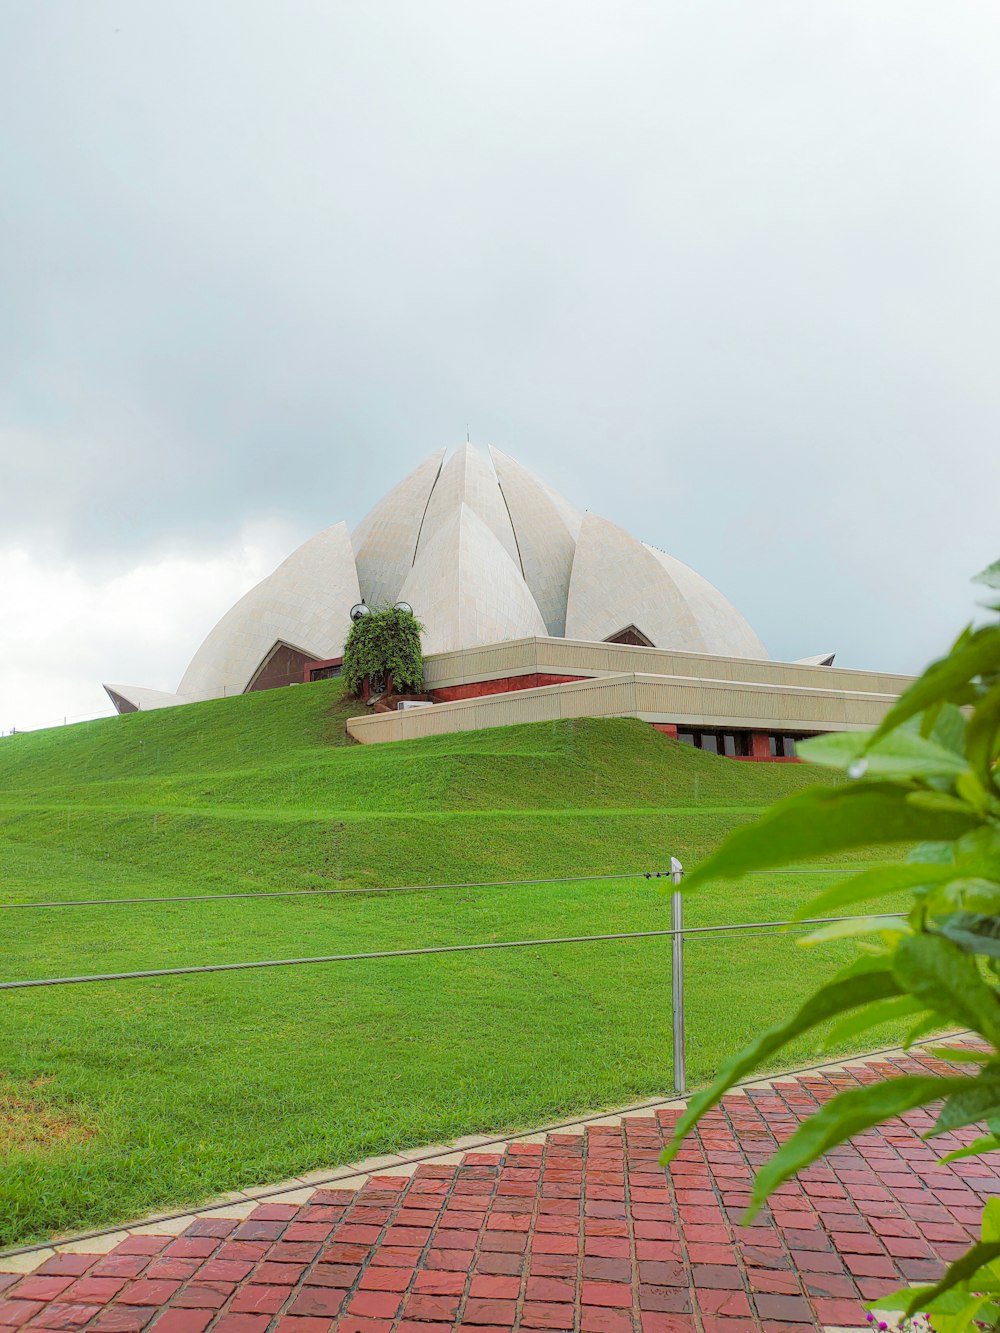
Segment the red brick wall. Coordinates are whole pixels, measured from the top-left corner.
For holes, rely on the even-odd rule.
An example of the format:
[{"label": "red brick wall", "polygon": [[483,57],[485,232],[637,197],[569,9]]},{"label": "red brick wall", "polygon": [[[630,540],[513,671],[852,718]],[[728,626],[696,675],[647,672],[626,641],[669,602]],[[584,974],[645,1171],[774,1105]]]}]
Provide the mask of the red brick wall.
[{"label": "red brick wall", "polygon": [[677,737],[678,728],[676,724],[668,724],[652,723],[651,725],[658,731],[673,738]]},{"label": "red brick wall", "polygon": [[784,757],[768,755],[761,755],[731,756],[731,757],[741,761],[750,762],[792,763],[805,762],[797,756]]},{"label": "red brick wall", "polygon": [[315,661],[299,650],[282,643],[271,655],[265,666],[259,669],[246,688],[247,692],[266,690],[300,683],[308,667]]},{"label": "red brick wall", "polygon": [[495,694],[573,682],[588,678],[579,676],[532,673],[531,674],[502,678],[498,678],[437,689],[432,692],[435,701],[443,702],[482,697]]}]

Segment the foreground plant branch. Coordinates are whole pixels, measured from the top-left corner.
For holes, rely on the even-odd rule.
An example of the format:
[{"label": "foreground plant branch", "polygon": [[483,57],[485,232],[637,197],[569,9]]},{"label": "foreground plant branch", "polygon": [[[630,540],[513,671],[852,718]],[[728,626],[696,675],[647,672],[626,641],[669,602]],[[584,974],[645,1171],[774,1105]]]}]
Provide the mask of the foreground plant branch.
[{"label": "foreground plant branch", "polygon": [[[1000,618],[963,632],[948,655],[932,665],[895,704],[874,733],[834,733],[801,743],[800,754],[811,762],[846,771],[853,781],[845,786],[808,789],[777,804],[756,823],[734,833],[686,882],[686,891],[753,871],[849,850],[898,843],[916,844],[904,863],[863,870],[801,904],[798,919],[867,906],[890,895],[900,902],[898,922],[864,917],[815,930],[803,944],[858,936],[861,955],[813,995],[785,1022],[769,1030],[724,1066],[715,1084],[692,1099],[662,1160],[669,1164],[692,1127],[735,1083],[797,1036],[834,1020],[827,1042],[842,1042],[890,1020],[910,1019],[906,1045],[946,1025],[960,1024],[981,1036],[985,1049],[937,1047],[942,1058],[969,1065],[970,1073],[908,1076],[838,1094],[801,1125],[756,1175],[746,1221],[751,1219],[780,1184],[844,1140],[924,1104],[941,1104],[929,1138],[984,1121],[989,1133],[941,1160],[1000,1149],[1000,730]],[[873,1308],[924,1314],[941,1333],[1000,1328],[1000,1200],[992,1200],[984,1210],[981,1241],[951,1266],[938,1284],[905,1290],[876,1303]],[[1000,612],[1000,560],[977,577],[992,591],[986,609]]]}]

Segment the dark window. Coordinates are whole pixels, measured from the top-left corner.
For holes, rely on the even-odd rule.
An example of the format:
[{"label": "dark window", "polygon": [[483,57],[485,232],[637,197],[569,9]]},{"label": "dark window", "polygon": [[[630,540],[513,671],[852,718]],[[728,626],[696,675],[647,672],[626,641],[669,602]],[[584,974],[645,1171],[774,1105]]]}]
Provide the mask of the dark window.
[{"label": "dark window", "polygon": [[788,735],[772,735],[768,737],[771,757],[776,758],[796,758],[796,737]]},{"label": "dark window", "polygon": [[706,729],[697,729],[685,730],[679,729],[677,733],[678,740],[701,749],[706,752],[731,757],[741,756],[750,754],[750,745],[749,734],[741,731],[725,732]]},{"label": "dark window", "polygon": [[310,680],[314,681],[338,677],[342,674],[343,668],[342,663],[330,666],[316,668],[310,671]]}]

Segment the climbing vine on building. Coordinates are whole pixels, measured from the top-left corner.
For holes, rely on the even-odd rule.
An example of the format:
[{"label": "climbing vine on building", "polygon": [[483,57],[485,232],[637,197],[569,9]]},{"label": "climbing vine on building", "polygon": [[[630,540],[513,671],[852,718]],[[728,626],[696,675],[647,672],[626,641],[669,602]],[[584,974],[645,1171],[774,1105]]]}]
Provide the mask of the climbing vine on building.
[{"label": "climbing vine on building", "polygon": [[365,679],[385,681],[391,676],[393,689],[397,692],[413,692],[423,688],[423,656],[421,642],[422,625],[411,611],[402,607],[389,606],[372,608],[354,620],[345,645],[342,675],[349,689],[360,694]]}]

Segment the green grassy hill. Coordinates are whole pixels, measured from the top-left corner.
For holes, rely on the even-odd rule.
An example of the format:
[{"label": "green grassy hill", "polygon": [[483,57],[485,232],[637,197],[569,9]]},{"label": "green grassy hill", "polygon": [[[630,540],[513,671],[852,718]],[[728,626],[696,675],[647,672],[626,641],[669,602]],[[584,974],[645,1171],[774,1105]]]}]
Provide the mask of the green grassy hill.
[{"label": "green grassy hill", "polygon": [[[336,889],[637,872],[635,879],[409,893],[0,910],[2,980],[457,943],[665,928],[670,910],[660,887],[638,876],[667,865],[671,854],[691,863],[772,800],[819,777],[806,765],[739,764],[678,745],[636,720],[586,720],[500,729],[384,746],[349,745],[343,725],[352,708],[336,681],[10,737],[0,741],[0,904],[292,889]],[[0,992],[0,1245],[120,1220],[151,1210],[468,1132],[513,1129],[670,1090],[670,941],[649,939]],[[692,939],[687,948],[689,1078],[703,1082],[732,1048],[792,1003],[848,950],[803,951],[787,935]],[[724,893],[704,893],[688,901],[691,924],[782,918],[820,878],[788,874],[755,877]]]}]

